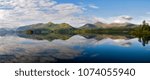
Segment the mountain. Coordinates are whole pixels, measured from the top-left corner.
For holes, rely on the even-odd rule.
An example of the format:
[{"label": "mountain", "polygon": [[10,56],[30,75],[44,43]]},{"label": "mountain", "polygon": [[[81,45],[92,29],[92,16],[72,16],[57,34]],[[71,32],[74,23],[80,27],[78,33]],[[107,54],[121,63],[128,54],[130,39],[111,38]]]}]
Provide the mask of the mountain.
[{"label": "mountain", "polygon": [[128,28],[132,28],[138,26],[136,24],[128,23],[114,23],[108,24],[100,22],[97,22],[93,24],[86,24],[83,26],[79,28],[82,29],[88,29],[101,28],[118,28],[123,27]]},{"label": "mountain", "polygon": [[44,23],[46,24],[42,23],[34,24],[20,27],[16,30],[18,31],[22,31],[29,30],[38,30],[36,29],[40,30],[38,29],[52,30],[53,31],[63,29],[72,29],[74,28],[70,25],[66,23],[56,24],[55,24],[51,22],[47,22],[49,23]]},{"label": "mountain", "polygon": [[123,27],[132,28],[138,25],[130,23],[112,23],[107,26],[109,27]]},{"label": "mountain", "polygon": [[[63,34],[67,34],[75,32],[75,33],[79,32],[83,32],[89,29],[95,29],[93,30],[97,29],[97,31],[99,28],[104,29],[109,29],[109,28],[118,29],[117,32],[120,31],[125,31],[127,32],[129,28],[133,28],[133,27],[137,26],[137,25],[130,23],[114,23],[108,24],[100,22],[99,22],[92,24],[86,24],[83,26],[77,29],[66,23],[57,24],[50,22],[46,23],[41,23],[29,25],[20,27],[16,30],[19,32],[24,32],[28,34],[41,34],[56,33]],[[106,32],[110,32],[114,31],[110,29],[110,30],[111,31],[107,31],[103,30],[104,34]],[[97,33],[99,32],[98,30],[97,32]],[[96,32],[96,31],[92,31],[95,32]],[[88,32],[90,32],[89,30]]]},{"label": "mountain", "polygon": [[94,25],[102,28],[108,25],[108,24],[100,22],[96,22]]},{"label": "mountain", "polygon": [[91,29],[98,28],[96,25],[92,24],[86,24],[83,26],[79,28],[82,29]]}]

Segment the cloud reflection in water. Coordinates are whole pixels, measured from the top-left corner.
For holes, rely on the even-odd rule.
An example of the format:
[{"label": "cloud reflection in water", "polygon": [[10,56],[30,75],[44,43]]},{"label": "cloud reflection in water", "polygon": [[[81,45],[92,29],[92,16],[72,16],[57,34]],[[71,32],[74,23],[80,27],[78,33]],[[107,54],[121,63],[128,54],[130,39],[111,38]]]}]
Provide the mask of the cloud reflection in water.
[{"label": "cloud reflection in water", "polygon": [[[57,62],[57,60],[64,60],[73,59],[80,56],[84,55],[84,49],[89,46],[100,46],[104,44],[118,46],[126,47],[130,47],[131,46],[133,42],[137,41],[137,39],[132,39],[128,40],[124,39],[116,39],[106,38],[101,40],[91,39],[86,39],[85,37],[78,35],[76,35],[67,40],[59,40],[61,39],[54,40],[50,42],[46,40],[35,40],[23,38],[15,36],[8,36],[0,37],[0,62]],[[80,48],[76,48],[77,45]]]}]

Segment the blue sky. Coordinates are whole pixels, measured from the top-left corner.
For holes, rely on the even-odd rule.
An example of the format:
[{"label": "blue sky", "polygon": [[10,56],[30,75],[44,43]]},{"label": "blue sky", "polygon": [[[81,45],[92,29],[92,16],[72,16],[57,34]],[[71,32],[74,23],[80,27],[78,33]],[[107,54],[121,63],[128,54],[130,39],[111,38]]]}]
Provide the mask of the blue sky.
[{"label": "blue sky", "polygon": [[[84,7],[88,8],[87,14],[88,14],[104,17],[108,17],[122,15],[129,15],[137,17],[140,16],[146,15],[147,12],[150,12],[150,0],[57,0],[58,2],[63,3],[72,3],[77,4]],[[89,9],[87,6],[90,4],[94,5],[98,7],[100,8],[98,9]]]},{"label": "blue sky", "polygon": [[[39,0],[0,0],[0,25],[8,27],[14,25],[13,27],[17,26],[30,24],[42,22],[49,22],[49,21],[57,23],[61,23],[65,22],[70,24],[76,27],[78,27],[87,23],[94,23],[98,21],[104,22],[106,23],[110,23],[114,22],[119,23],[130,22],[135,23],[139,23],[143,20],[148,20],[146,21],[150,22],[150,0]],[[9,18],[11,20],[6,20]]]}]

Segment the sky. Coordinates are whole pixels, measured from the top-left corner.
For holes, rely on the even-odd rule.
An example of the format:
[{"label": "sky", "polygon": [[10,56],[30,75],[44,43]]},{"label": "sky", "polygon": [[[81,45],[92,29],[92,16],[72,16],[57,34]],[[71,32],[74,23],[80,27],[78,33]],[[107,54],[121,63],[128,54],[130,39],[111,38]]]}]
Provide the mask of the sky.
[{"label": "sky", "polygon": [[85,24],[90,23],[102,22],[107,23],[124,23],[128,22],[138,24],[145,20],[150,23],[150,0],[0,0],[0,28],[18,28],[16,27],[27,25],[39,23],[45,23],[49,22],[60,23],[67,23],[75,27],[79,27]]}]

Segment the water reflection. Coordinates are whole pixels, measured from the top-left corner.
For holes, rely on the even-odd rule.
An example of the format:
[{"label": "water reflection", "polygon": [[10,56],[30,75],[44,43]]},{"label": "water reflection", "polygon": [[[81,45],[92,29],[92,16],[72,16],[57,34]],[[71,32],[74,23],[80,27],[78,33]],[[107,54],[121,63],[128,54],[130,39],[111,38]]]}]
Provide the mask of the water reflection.
[{"label": "water reflection", "polygon": [[139,40],[138,41],[142,43],[143,46],[147,46],[145,45],[149,44],[150,38],[150,36],[143,36],[139,37]]},{"label": "water reflection", "polygon": [[70,35],[53,34],[49,35],[44,35],[46,36],[38,35],[29,35],[9,36],[1,36],[0,39],[0,62],[150,62],[150,55],[149,53],[150,45],[148,45],[144,47],[139,43],[137,38],[133,38],[129,36],[121,35],[99,35],[95,34],[87,35]]},{"label": "water reflection", "polygon": [[15,36],[6,36],[4,37],[0,37],[0,56],[1,54],[0,59],[1,57],[0,61],[3,62],[53,62],[57,60],[58,59],[71,59],[79,55],[80,54],[79,51],[74,50],[70,47],[63,45],[59,45],[58,47],[58,44],[51,42],[50,42],[46,40],[41,40],[43,41],[28,39],[22,38]]}]

